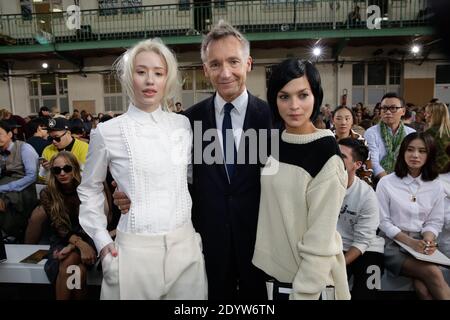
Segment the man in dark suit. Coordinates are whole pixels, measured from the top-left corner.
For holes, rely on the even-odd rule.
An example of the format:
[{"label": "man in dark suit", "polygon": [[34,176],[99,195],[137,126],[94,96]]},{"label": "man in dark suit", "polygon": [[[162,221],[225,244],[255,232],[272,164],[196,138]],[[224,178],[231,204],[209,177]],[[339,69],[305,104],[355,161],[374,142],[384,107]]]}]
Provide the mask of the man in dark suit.
[{"label": "man in dark suit", "polygon": [[[271,128],[271,113],[267,103],[250,94],[246,88],[246,78],[252,67],[252,59],[249,53],[249,42],[232,26],[222,21],[207,34],[202,43],[201,55],[205,74],[216,89],[216,93],[183,112],[190,120],[194,133],[194,147],[191,195],[193,200],[192,217],[195,229],[202,236],[203,248],[208,279],[208,294],[210,300],[229,299],[267,299],[265,283],[265,274],[251,263],[255,244],[260,195],[260,169],[264,159],[251,157],[259,154],[259,140],[266,138],[255,133],[266,131]],[[126,204],[115,194],[115,202],[123,210]],[[213,132],[211,141],[203,141],[207,131]],[[212,163],[205,159],[211,149],[210,157],[221,160]],[[248,139],[252,132],[256,134],[256,139]],[[210,144],[215,144],[213,151]]]},{"label": "man in dark suit", "polygon": [[[216,90],[215,94],[188,109],[185,113],[194,129],[194,144],[204,136],[205,131],[213,129],[217,134],[213,142],[221,144],[214,150],[220,150],[222,159],[233,146],[233,140],[229,147],[224,141],[224,128],[227,124],[227,111],[231,119],[232,135],[226,139],[234,139],[234,144],[237,154],[237,164],[230,166],[228,159],[210,165],[205,162],[204,155],[205,149],[211,142],[202,140],[202,150],[194,149],[193,181],[191,191],[193,202],[192,220],[196,229],[202,236],[208,281],[210,299],[267,299],[263,272],[251,264],[255,244],[260,194],[260,171],[261,159],[252,162],[251,153],[257,153],[259,141],[244,138],[249,129],[260,130],[270,129],[271,125],[270,109],[267,104],[249,93],[246,88],[246,77],[252,66],[252,59],[249,53],[249,43],[234,27],[222,21],[207,34],[202,42],[201,55],[205,74]],[[194,123],[201,124],[202,136],[198,136],[200,132],[195,132]],[[201,152],[203,156],[195,158]]]}]

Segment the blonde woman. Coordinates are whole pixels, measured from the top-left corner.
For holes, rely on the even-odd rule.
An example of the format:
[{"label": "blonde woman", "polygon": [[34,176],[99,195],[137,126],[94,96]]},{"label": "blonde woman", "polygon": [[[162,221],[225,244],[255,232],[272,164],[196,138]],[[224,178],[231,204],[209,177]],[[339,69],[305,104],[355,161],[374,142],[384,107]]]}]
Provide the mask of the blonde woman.
[{"label": "blonde woman", "polygon": [[[78,190],[81,201],[80,222],[93,239],[102,259],[103,277],[101,299],[207,299],[207,283],[200,236],[193,228],[191,220],[191,209],[192,203],[187,186],[187,163],[191,153],[192,135],[188,118],[168,111],[168,106],[174,97],[178,83],[177,62],[172,52],[159,39],[141,41],[124,54],[116,64],[121,82],[131,100],[127,113],[99,125],[92,136],[86,166],[83,172],[83,180]],[[121,192],[125,193],[132,203],[128,215],[121,215],[114,242],[109,235],[103,209],[102,183],[105,179],[108,167]]]},{"label": "blonde woman", "polygon": [[[44,269],[51,283],[55,285],[56,289],[56,299],[60,300],[71,299],[81,299],[86,298],[87,291],[86,276],[86,272],[87,268],[95,263],[96,259],[96,254],[92,240],[82,229],[79,222],[79,208],[80,202],[76,190],[81,181],[80,166],[76,158],[70,152],[62,151],[55,155],[50,161],[50,173],[48,177],[48,184],[46,188],[42,190],[40,194],[41,206],[51,224],[52,229],[50,253]],[[68,277],[73,273],[68,268],[74,265],[79,267],[82,282],[80,289],[70,290],[67,286]]]},{"label": "blonde woman", "polygon": [[427,123],[428,129],[425,131],[432,135],[435,141],[437,150],[437,155],[436,157],[438,172],[442,173],[446,165],[450,160],[449,156],[445,152],[446,147],[450,142],[450,125],[449,112],[447,107],[444,103],[437,102],[433,103],[429,103],[425,108],[425,119]]}]

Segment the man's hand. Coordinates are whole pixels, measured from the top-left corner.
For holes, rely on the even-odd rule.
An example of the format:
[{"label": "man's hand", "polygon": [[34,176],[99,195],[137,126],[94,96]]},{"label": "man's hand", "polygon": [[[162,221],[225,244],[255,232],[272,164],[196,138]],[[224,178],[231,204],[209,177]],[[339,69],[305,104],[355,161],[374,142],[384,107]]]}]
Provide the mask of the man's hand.
[{"label": "man's hand", "polygon": [[[127,196],[124,192],[117,191],[117,189],[116,189],[113,194],[114,204],[118,207],[122,214],[127,214],[131,205],[131,202]],[[115,188],[118,185],[113,180],[112,184]]]}]

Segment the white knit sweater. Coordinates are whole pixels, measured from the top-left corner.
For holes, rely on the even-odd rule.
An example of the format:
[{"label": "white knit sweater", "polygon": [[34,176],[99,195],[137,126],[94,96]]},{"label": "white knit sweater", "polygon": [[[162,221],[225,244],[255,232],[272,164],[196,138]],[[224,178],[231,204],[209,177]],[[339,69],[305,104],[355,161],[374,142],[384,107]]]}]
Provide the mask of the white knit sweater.
[{"label": "white knit sweater", "polygon": [[[342,251],[342,240],[336,229],[340,208],[346,191],[347,175],[333,134],[328,130],[319,130],[309,135],[295,135],[282,132],[278,160],[271,156],[263,171],[261,179],[261,197],[256,244],[252,263],[281,282],[293,283],[293,291],[289,299],[318,299],[322,290],[328,285],[335,285],[336,299],[349,299],[350,295],[347,281],[345,261]],[[279,169],[275,175],[264,175],[264,170],[274,163],[278,161]]]}]

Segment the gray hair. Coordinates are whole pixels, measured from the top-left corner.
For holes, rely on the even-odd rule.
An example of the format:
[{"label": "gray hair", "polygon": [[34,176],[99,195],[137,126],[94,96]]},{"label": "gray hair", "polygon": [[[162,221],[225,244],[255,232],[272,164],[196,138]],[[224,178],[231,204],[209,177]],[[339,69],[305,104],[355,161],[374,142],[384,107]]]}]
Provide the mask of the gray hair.
[{"label": "gray hair", "polygon": [[155,38],[141,41],[133,47],[129,49],[116,60],[113,65],[113,69],[116,70],[119,79],[126,92],[133,104],[135,103],[133,84],[134,63],[136,57],[139,53],[149,51],[158,54],[165,62],[167,70],[167,77],[165,91],[161,102],[163,111],[169,111],[169,106],[172,100],[175,98],[176,92],[180,84],[178,72],[178,64],[174,54],[159,38]]},{"label": "gray hair", "polygon": [[201,58],[203,63],[207,62],[207,57],[206,52],[207,48],[210,43],[228,36],[232,36],[236,38],[241,42],[242,48],[243,53],[246,58],[250,55],[250,44],[248,40],[235,28],[230,24],[221,19],[218,23],[203,39],[201,47]]}]

